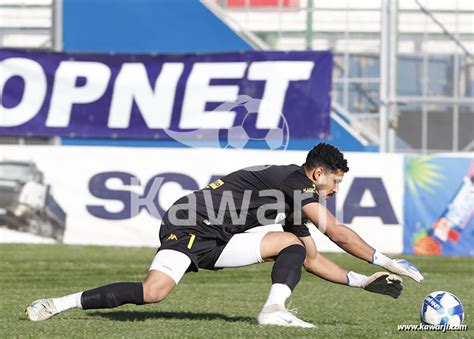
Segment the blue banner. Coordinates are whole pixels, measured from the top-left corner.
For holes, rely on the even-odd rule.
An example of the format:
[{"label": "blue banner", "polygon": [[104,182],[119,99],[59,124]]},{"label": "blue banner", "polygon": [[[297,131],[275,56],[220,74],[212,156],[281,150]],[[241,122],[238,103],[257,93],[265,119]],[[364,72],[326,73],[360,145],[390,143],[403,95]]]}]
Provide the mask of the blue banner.
[{"label": "blue banner", "polygon": [[463,255],[470,256],[474,255],[474,158],[420,157],[406,157],[405,162],[404,224],[404,253],[409,254],[432,255]]},{"label": "blue banner", "polygon": [[244,139],[264,139],[277,149],[285,139],[307,139],[327,137],[329,133],[332,56],[330,52],[257,52],[193,55],[71,54],[15,50],[0,50],[0,135],[31,136],[60,136],[90,138],[114,138],[182,140],[227,140],[236,147]]}]

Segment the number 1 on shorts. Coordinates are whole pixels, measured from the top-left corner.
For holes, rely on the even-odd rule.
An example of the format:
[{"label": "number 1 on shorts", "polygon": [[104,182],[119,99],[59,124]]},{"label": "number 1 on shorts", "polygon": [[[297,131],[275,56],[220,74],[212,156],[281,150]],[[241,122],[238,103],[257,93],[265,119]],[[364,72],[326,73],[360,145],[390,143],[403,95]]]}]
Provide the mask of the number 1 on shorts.
[{"label": "number 1 on shorts", "polygon": [[190,239],[187,246],[188,249],[191,249],[192,247],[196,236],[194,234],[190,234]]}]

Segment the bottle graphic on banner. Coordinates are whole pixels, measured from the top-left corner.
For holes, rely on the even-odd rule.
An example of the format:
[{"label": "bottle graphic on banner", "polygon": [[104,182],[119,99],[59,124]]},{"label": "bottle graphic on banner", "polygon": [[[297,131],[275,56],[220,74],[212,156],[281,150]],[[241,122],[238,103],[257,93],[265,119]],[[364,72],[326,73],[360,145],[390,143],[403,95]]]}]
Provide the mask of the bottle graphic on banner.
[{"label": "bottle graphic on banner", "polygon": [[448,206],[442,214],[434,223],[432,227],[425,236],[421,238],[414,243],[414,250],[415,254],[430,255],[440,255],[443,247],[443,243],[449,242],[453,243],[457,243],[461,237],[461,233],[474,215],[474,160],[469,169],[460,186],[451,200]]}]

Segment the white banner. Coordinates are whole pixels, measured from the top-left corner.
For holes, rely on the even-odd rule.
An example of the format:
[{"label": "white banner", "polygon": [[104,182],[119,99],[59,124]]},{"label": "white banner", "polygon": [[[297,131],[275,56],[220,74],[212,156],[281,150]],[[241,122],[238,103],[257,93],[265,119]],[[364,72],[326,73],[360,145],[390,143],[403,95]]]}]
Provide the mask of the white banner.
[{"label": "white banner", "polygon": [[[89,244],[123,246],[146,246],[157,247],[160,220],[152,216],[164,211],[178,198],[194,190],[204,187],[210,182],[228,173],[247,166],[267,164],[303,164],[307,152],[295,151],[286,151],[202,149],[91,147],[38,146],[1,146],[0,151],[0,202],[0,238],[1,242],[49,242],[55,238],[69,244]],[[391,253],[402,253],[403,155],[395,155],[364,153],[346,153],[350,168],[336,196],[336,217],[356,230],[369,244],[384,252]],[[41,185],[49,188],[49,194],[55,202],[46,204],[45,211],[37,208],[35,217],[28,221],[28,214],[13,201],[22,188],[33,185],[19,185],[20,180],[12,181],[10,177],[22,175],[35,183],[35,192],[41,192]],[[313,233],[320,251],[338,251],[339,249],[314,228]],[[155,204],[134,206],[134,201],[145,202],[145,196],[152,193],[158,194]],[[151,192],[153,180],[163,180],[157,192]],[[12,222],[16,215],[22,215],[23,225]],[[60,229],[65,215],[65,230]],[[47,225],[42,229],[42,222]]]}]

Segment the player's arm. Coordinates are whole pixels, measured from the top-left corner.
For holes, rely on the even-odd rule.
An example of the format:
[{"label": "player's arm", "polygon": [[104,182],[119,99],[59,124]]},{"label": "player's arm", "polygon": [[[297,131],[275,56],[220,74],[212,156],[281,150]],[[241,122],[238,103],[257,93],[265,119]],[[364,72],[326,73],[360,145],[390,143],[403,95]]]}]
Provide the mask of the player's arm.
[{"label": "player's arm", "polygon": [[362,288],[368,291],[376,293],[388,295],[394,298],[398,298],[403,287],[401,278],[393,274],[389,274],[384,272],[378,272],[369,277],[361,274],[346,270],[318,252],[312,236],[300,237],[306,249],[306,257],[304,265],[306,271],[324,279],[328,281],[353,287]]},{"label": "player's arm", "polygon": [[320,231],[326,235],[335,243],[345,251],[350,254],[366,261],[371,262],[374,254],[376,251],[361,238],[356,232],[344,225],[338,222],[332,213],[319,203],[314,202],[304,205],[302,209],[304,213],[308,218]]},{"label": "player's arm", "polygon": [[326,280],[335,283],[347,285],[347,278],[348,270],[341,267],[334,262],[320,254],[317,250],[314,240],[310,235],[305,237],[301,237],[299,238],[303,243],[306,249],[306,258],[304,263],[304,267],[306,271]]},{"label": "player's arm", "polygon": [[394,273],[408,276],[418,282],[423,280],[423,276],[414,265],[405,260],[393,260],[377,251],[365,242],[358,234],[348,227],[337,221],[333,214],[322,205],[315,202],[306,204],[302,208],[303,212],[313,224],[317,226],[320,231],[326,235],[343,250],[352,255],[368,262],[382,267]]}]

